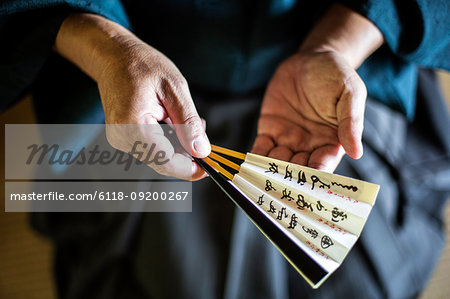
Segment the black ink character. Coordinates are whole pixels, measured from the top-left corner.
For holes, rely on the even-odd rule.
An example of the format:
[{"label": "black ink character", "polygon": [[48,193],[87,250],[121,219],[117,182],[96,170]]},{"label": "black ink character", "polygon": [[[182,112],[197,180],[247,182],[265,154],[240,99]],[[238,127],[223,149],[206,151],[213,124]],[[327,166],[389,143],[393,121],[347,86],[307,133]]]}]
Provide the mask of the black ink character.
[{"label": "black ink character", "polygon": [[347,215],[344,211],[340,211],[337,207],[334,207],[332,211],[332,221],[335,222],[343,221],[343,220],[347,219]]},{"label": "black ink character", "polygon": [[266,180],[266,182],[265,191],[269,191],[273,190],[276,191],[276,189],[272,186],[272,182],[270,180]]},{"label": "black ink character", "polygon": [[264,171],[266,172],[270,172],[274,174],[277,173],[278,173],[278,166],[277,164],[273,162],[274,163],[269,163],[269,167],[270,166],[268,170],[269,171]]},{"label": "black ink character", "polygon": [[258,199],[257,203],[258,205],[262,205],[264,203],[263,199],[264,195],[263,193]]},{"label": "black ink character", "polygon": [[298,198],[296,204],[297,204],[297,208],[303,210],[306,208],[310,209],[311,213],[313,210],[312,205],[310,203],[306,202],[303,195],[299,194],[298,193]]},{"label": "black ink character", "polygon": [[302,172],[301,169],[298,173],[298,177],[297,184],[299,184],[303,186],[307,181],[306,182],[306,177],[305,172]]},{"label": "black ink character", "polygon": [[273,199],[270,203],[269,211],[268,209],[267,212],[274,213],[276,212],[276,209],[273,205]]},{"label": "black ink character", "polygon": [[302,226],[302,228],[306,233],[310,234],[313,239],[317,238],[318,236],[318,232],[316,230]]},{"label": "black ink character", "polygon": [[288,199],[288,201],[294,200],[295,199],[291,196],[291,192],[289,189],[288,191],[286,187],[282,192],[282,196],[281,199],[289,198]]},{"label": "black ink character", "polygon": [[297,218],[296,214],[292,214],[288,229],[294,229],[297,224]]},{"label": "black ink character", "polygon": [[286,171],[285,171],[286,173],[284,177],[284,179],[289,179],[290,182],[292,179],[292,170],[288,170],[289,165],[286,165]]},{"label": "black ink character", "polygon": [[320,211],[325,207],[321,204],[320,199],[318,202],[317,200],[316,207],[318,211]]},{"label": "black ink character", "polygon": [[355,192],[359,189],[355,186],[351,185],[344,185],[340,183],[334,182],[330,183],[333,185],[335,185],[349,190],[353,190],[351,191]]},{"label": "black ink character", "polygon": [[286,212],[286,208],[283,207],[278,213],[277,218],[278,220],[282,220],[283,216],[284,213],[284,217],[287,218],[288,216]]},{"label": "black ink character", "polygon": [[334,244],[330,237],[326,235],[324,235],[321,240],[321,247],[324,249],[326,249],[333,245],[334,245]]},{"label": "black ink character", "polygon": [[311,179],[313,183],[312,184],[311,190],[315,190],[314,189],[316,183],[320,183],[319,188],[323,188],[328,187],[326,188],[330,189],[330,185],[325,183],[320,180],[317,176],[313,175],[312,177],[311,175]]}]

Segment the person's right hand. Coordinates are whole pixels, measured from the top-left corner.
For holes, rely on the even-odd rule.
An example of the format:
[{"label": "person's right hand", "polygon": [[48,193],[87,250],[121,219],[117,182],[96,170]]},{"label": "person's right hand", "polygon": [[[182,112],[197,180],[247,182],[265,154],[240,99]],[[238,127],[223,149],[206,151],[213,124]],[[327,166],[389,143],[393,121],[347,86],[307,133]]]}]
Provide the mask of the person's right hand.
[{"label": "person's right hand", "polygon": [[[140,141],[156,145],[153,154],[161,150],[165,152],[169,162],[162,165],[148,164],[160,174],[186,179],[198,180],[205,176],[205,172],[189,157],[181,152],[178,154],[157,123],[162,121],[175,125],[177,136],[186,152],[195,157],[201,158],[207,156],[211,149],[200,118],[193,103],[186,80],[172,62],[160,52],[143,42],[123,27],[99,16],[88,14],[76,14],[68,17],[64,22],[58,34],[55,46],[56,51],[79,66],[97,82],[104,110],[108,142],[114,147],[129,153],[135,142]],[[121,126],[124,124],[139,124],[143,126]]]}]

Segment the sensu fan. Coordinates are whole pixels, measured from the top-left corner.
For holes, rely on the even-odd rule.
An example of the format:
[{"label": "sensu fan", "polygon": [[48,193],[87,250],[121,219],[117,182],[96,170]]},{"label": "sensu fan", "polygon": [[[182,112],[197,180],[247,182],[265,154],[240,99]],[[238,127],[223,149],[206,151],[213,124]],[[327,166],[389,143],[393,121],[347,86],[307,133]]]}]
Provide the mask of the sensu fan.
[{"label": "sensu fan", "polygon": [[[379,189],[377,185],[283,161],[265,157],[249,153],[245,154],[213,145],[211,155],[204,159],[194,158],[221,188],[286,258],[313,288],[318,288],[339,266],[358,239],[376,198]],[[235,163],[218,154],[226,155],[239,162]]]}]

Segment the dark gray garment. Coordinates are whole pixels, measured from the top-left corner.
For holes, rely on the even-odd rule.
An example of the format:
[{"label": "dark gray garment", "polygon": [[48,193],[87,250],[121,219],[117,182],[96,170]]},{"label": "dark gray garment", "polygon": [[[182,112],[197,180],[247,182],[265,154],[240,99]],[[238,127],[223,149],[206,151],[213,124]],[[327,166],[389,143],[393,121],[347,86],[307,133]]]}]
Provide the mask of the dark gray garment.
[{"label": "dark gray garment", "polygon": [[[436,81],[431,72],[422,72],[419,79],[418,108],[415,121],[409,124],[404,116],[375,101],[368,100],[366,112],[364,139],[364,157],[359,160],[343,159],[336,172],[342,174],[380,184],[380,193],[360,239],[340,267],[319,290],[312,290],[273,246],[209,179],[194,183],[192,213],[41,214],[33,214],[33,224],[37,229],[53,238],[56,248],[55,271],[60,298],[322,298],[397,298],[414,297],[421,291],[431,274],[444,244],[441,217],[450,184],[450,143],[448,114],[437,89]],[[230,147],[244,152],[249,150],[253,140],[261,95],[245,99],[220,99],[216,101],[193,93],[200,115],[206,118],[208,135],[213,143]],[[38,102],[43,98],[37,95]]]}]

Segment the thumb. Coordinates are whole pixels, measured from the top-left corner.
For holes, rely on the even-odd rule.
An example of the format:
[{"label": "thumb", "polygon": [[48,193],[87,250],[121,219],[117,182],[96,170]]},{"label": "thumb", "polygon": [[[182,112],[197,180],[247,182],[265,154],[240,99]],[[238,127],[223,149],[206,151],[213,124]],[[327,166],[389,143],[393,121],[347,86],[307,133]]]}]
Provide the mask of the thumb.
[{"label": "thumb", "polygon": [[186,151],[194,157],[202,158],[208,156],[211,151],[211,146],[205,131],[202,121],[197,112],[186,81],[184,78],[178,81],[177,86],[165,91],[164,93],[166,97],[163,101],[166,110],[175,127],[178,139]]},{"label": "thumb", "polygon": [[345,151],[352,159],[360,159],[363,153],[362,136],[364,121],[364,112],[367,93],[365,86],[363,82],[356,73],[350,79],[346,81],[343,91],[337,105],[338,135],[339,140]]}]

